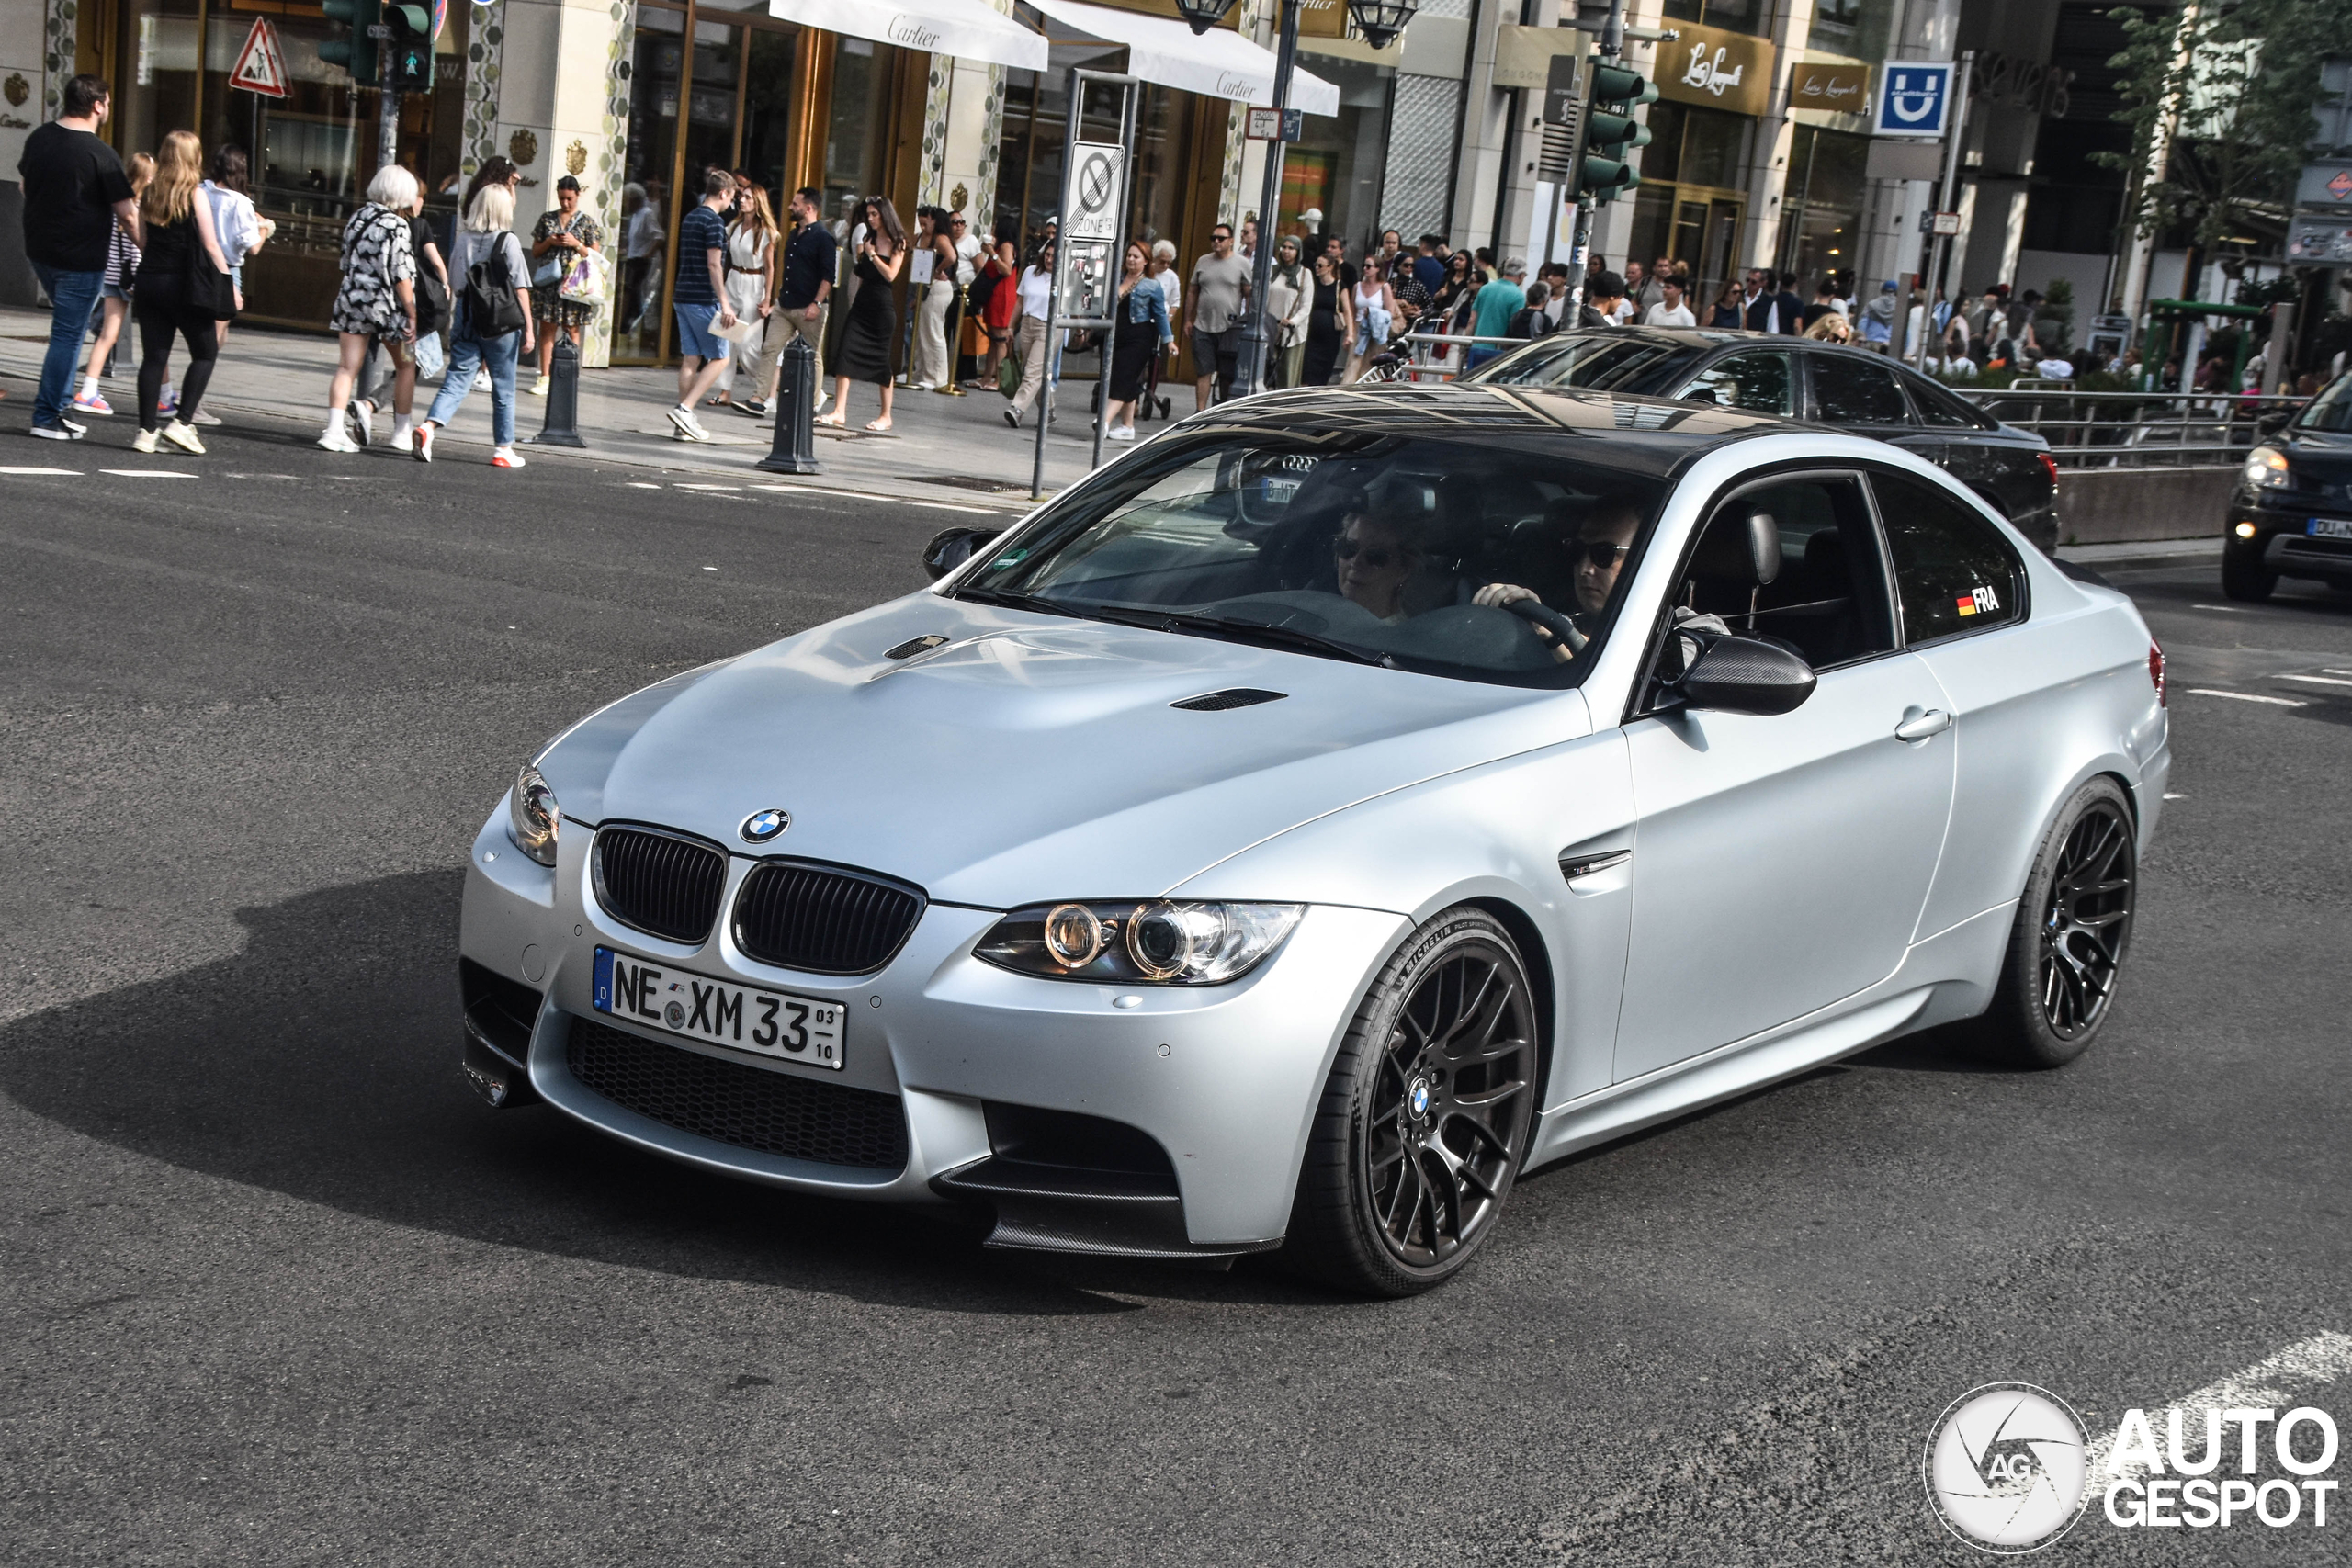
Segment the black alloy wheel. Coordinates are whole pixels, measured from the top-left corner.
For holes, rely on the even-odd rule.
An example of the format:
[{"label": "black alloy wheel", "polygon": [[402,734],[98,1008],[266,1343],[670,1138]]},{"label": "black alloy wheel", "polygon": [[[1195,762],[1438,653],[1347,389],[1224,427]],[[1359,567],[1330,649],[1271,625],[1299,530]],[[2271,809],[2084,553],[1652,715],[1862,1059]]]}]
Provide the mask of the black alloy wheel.
[{"label": "black alloy wheel", "polygon": [[1441,1283],[1464,1266],[1493,1230],[1525,1153],[1534,1110],[1538,1050],[1532,990],[1509,934],[1485,912],[1465,907],[1445,911],[1415,934],[1384,969],[1363,1000],[1328,1083],[1298,1189],[1287,1253],[1301,1268],[1343,1288],[1392,1296],[1411,1294]]},{"label": "black alloy wheel", "polygon": [[2137,891],[2136,818],[2121,784],[2102,776],[2080,786],[2045,835],[2021,895],[1992,1005],[1983,1016],[1958,1027],[1984,1055],[2010,1065],[2045,1068],[2064,1065],[2085,1052],[2110,1018],[2132,934]]},{"label": "black alloy wheel", "polygon": [[2119,974],[2131,923],[2136,878],[2131,852],[2132,825],[2110,803],[2099,802],[2076,818],[2064,841],[2045,900],[2041,931],[2041,1007],[2052,1032],[2067,1041],[2095,1029],[2103,1019]]}]

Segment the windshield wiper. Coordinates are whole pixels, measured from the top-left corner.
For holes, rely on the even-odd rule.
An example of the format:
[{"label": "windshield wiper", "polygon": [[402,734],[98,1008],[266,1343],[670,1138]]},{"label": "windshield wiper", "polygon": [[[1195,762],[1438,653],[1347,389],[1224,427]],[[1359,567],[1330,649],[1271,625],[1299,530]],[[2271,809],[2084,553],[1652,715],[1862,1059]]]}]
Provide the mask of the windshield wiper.
[{"label": "windshield wiper", "polygon": [[1133,624],[1197,631],[1241,641],[1279,647],[1381,667],[1394,667],[1390,656],[1297,628],[1261,622],[1231,620],[1193,612],[1137,612]]},{"label": "windshield wiper", "polygon": [[1076,618],[1087,618],[1091,611],[1024,592],[969,586],[949,589],[947,597],[1000,607],[1017,609]]}]

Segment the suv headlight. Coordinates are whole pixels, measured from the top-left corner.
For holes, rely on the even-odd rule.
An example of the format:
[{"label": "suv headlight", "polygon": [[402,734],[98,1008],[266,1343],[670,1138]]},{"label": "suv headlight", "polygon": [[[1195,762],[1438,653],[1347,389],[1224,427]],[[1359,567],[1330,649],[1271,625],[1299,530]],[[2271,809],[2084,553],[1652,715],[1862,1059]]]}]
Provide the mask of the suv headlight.
[{"label": "suv headlight", "polygon": [[1005,968],[1042,977],[1099,983],[1197,986],[1223,984],[1246,975],[1282,943],[1303,914],[1304,905],[1126,899],[1035,905],[1013,910],[990,930],[975,950],[980,959]]},{"label": "suv headlight", "polygon": [[557,799],[550,786],[536,767],[527,763],[521,768],[510,794],[508,835],[516,847],[538,863],[551,868],[556,863],[560,815]]},{"label": "suv headlight", "polygon": [[2291,475],[2287,456],[2276,448],[2265,446],[2253,448],[2243,469],[2243,482],[2250,488],[2260,490],[2284,486],[2290,482]]}]

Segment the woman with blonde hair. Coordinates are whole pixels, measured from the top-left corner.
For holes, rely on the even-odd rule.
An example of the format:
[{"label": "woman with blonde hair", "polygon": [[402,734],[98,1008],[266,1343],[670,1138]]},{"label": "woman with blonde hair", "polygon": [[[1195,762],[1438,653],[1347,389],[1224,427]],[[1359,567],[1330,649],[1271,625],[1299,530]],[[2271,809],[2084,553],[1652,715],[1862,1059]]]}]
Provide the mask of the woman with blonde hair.
[{"label": "woman with blonde hair", "polygon": [[368,186],[366,202],[345,221],[341,237],[341,283],[329,321],[339,335],[339,363],[331,379],[327,425],[317,444],[325,450],[348,453],[362,449],[345,429],[345,414],[358,377],[372,346],[379,343],[393,355],[396,408],[410,402],[415,372],[410,347],[416,336],[415,258],[406,212],[418,201],[419,186],[413,175],[395,164],[380,168]]},{"label": "woman with blonde hair", "polygon": [[[714,406],[738,407],[731,395],[740,359],[757,378],[774,360],[764,350],[773,328],[782,329],[784,322],[770,321],[774,311],[775,253],[779,231],[766,188],[739,173],[734,192],[734,213],[726,229],[724,288],[739,326],[724,334],[743,352],[730,354],[723,363],[711,401]],[[761,385],[754,380],[740,411],[756,418],[765,410]],[[781,351],[784,333],[777,333],[776,350]]]},{"label": "woman with blonde hair", "polygon": [[[514,450],[515,383],[518,357],[534,350],[528,265],[520,240],[509,231],[514,212],[514,186],[500,182],[481,185],[468,206],[449,259],[449,272],[458,298],[446,374],[426,419],[414,430],[413,454],[420,461],[432,462],[435,430],[447,424],[470,391],[477,367],[488,367],[492,401],[493,468],[520,468],[526,464]],[[510,315],[504,294],[512,293],[514,326],[498,318]],[[481,289],[475,288],[471,269],[482,267]]]},{"label": "woman with blonde hair", "polygon": [[[176,130],[166,136],[156,158],[154,176],[139,198],[145,242],[132,290],[132,312],[140,327],[141,359],[138,375],[141,428],[133,447],[143,454],[155,452],[159,436],[192,455],[205,451],[192,423],[219,352],[215,322],[231,307],[229,265],[218,242],[209,203],[199,197],[203,161],[201,142],[193,133]],[[175,333],[186,342],[189,355],[173,423],[159,432],[159,401]]]},{"label": "woman with blonde hair", "polygon": [[[141,264],[141,247],[118,222],[109,230],[108,249],[101,284],[103,319],[90,351],[83,385],[69,405],[76,412],[102,417],[110,416],[114,411],[99,390],[100,378],[108,373],[125,318],[130,313],[131,284]],[[155,162],[148,153],[137,152],[126,162],[133,199],[137,199],[154,177]]]},{"label": "woman with blonde hair", "polygon": [[1804,334],[1807,339],[1840,344],[1851,343],[1852,330],[1846,317],[1835,311],[1829,311],[1819,318]]}]

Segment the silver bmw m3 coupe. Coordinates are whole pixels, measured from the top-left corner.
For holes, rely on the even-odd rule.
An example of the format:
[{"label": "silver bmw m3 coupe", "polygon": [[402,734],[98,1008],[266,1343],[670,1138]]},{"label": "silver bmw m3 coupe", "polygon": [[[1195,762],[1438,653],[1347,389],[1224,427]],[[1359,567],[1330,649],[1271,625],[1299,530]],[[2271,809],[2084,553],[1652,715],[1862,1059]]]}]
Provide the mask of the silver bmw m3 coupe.
[{"label": "silver bmw m3 coupe", "polygon": [[1521,1171],[1908,1032],[1944,1024],[2009,1063],[2055,1066],[2085,1050],[2111,1014],[2169,762],[2162,653],[2125,596],[2043,556],[1939,468],[1882,443],[1706,405],[1501,387],[1299,390],[1209,411],[1141,446],[1001,536],[953,529],[931,547],[932,588],[649,687],[575,723],[532,758],[472,845],[461,930],[466,1073],[493,1105],[541,1101],[622,1141],[711,1170],[811,1193],[974,1209],[1001,1247],[1213,1261],[1269,1248],[1348,1290],[1401,1295],[1444,1281],[1492,1235]]}]

